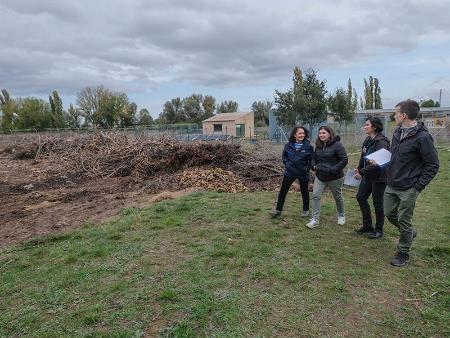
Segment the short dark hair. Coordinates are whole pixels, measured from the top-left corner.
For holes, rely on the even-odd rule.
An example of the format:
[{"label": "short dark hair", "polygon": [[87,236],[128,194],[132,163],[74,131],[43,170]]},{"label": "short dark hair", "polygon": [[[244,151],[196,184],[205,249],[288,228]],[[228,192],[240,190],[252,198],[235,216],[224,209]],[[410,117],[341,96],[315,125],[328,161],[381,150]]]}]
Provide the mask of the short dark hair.
[{"label": "short dark hair", "polygon": [[303,129],[305,133],[305,139],[308,139],[309,137],[309,130],[303,126],[295,126],[292,131],[290,135],[288,140],[291,142],[295,142],[296,140],[295,135],[298,129]]},{"label": "short dark hair", "polygon": [[[334,132],[332,128],[328,126],[324,125],[319,127],[318,132],[321,130],[323,130],[327,131],[330,135],[330,140],[326,143],[332,143],[335,139],[336,137]],[[318,135],[315,144],[317,148],[323,148],[324,144],[320,139]]]},{"label": "short dark hair", "polygon": [[410,120],[414,120],[418,117],[420,109],[419,105],[416,101],[409,99],[408,100],[402,101],[398,103],[395,107],[400,109],[400,112],[406,114],[407,116]]},{"label": "short dark hair", "polygon": [[384,128],[383,125],[382,121],[380,118],[372,116],[368,116],[365,121],[369,121],[370,122],[373,129],[375,129],[375,132],[378,133],[382,132]]}]

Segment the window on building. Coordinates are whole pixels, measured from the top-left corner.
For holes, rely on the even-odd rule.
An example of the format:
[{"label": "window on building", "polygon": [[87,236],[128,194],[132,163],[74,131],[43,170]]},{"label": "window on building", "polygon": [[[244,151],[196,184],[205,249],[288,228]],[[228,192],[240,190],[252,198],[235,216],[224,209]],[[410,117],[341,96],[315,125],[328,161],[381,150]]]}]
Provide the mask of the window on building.
[{"label": "window on building", "polygon": [[222,124],[214,124],[214,132],[222,132]]}]

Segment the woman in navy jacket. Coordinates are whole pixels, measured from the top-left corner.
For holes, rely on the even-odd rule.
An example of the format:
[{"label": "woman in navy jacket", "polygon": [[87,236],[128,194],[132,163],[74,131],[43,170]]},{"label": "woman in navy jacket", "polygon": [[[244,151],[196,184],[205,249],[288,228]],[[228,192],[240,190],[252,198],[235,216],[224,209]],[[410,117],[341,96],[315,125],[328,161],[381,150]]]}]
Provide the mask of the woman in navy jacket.
[{"label": "woman in navy jacket", "polygon": [[309,193],[308,189],[309,177],[314,150],[308,139],[309,135],[309,131],[304,126],[296,126],[293,130],[289,138],[289,142],[285,145],[282,156],[283,163],[285,166],[285,170],[283,179],[277,202],[276,210],[272,211],[271,214],[274,218],[280,216],[283,208],[287,193],[290,187],[295,180],[299,181],[303,204],[303,211],[300,216],[307,217],[309,210]]}]

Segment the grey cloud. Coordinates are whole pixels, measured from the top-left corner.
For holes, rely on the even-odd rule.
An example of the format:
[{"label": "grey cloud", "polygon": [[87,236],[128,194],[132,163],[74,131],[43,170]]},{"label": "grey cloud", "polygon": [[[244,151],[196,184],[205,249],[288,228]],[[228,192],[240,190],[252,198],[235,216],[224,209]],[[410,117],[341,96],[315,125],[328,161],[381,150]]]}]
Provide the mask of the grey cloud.
[{"label": "grey cloud", "polygon": [[1,6],[19,14],[32,15],[39,15],[46,14],[55,17],[62,21],[79,20],[83,15],[82,6],[77,2],[69,0],[62,0],[54,1],[50,0],[28,1],[6,0],[2,0]]},{"label": "grey cloud", "polygon": [[145,90],[161,83],[182,82],[223,87],[239,84],[259,84],[286,76],[294,65],[324,69],[334,69],[365,61],[389,50],[403,52],[411,50],[437,32],[449,40],[450,22],[445,18],[450,9],[449,1],[436,1],[431,5],[425,1],[323,1],[319,3],[292,1],[215,1],[197,0],[193,1],[171,0],[144,1],[132,0],[127,2],[111,1],[24,1],[2,0],[0,4],[4,17],[0,24],[0,30],[8,33],[1,36],[0,73],[1,85],[19,93],[46,93],[55,87],[72,94],[87,85],[102,83],[107,86],[124,90]]}]

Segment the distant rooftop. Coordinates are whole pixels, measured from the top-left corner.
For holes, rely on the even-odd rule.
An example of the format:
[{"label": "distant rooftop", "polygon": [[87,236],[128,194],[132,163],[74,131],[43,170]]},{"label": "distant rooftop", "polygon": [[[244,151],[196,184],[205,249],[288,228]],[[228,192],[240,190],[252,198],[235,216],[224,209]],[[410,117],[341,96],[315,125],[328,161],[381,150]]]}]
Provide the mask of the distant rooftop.
[{"label": "distant rooftop", "polygon": [[240,112],[238,113],[226,113],[218,114],[203,121],[204,122],[221,122],[232,121],[243,117],[249,114],[251,114],[251,112]]}]

